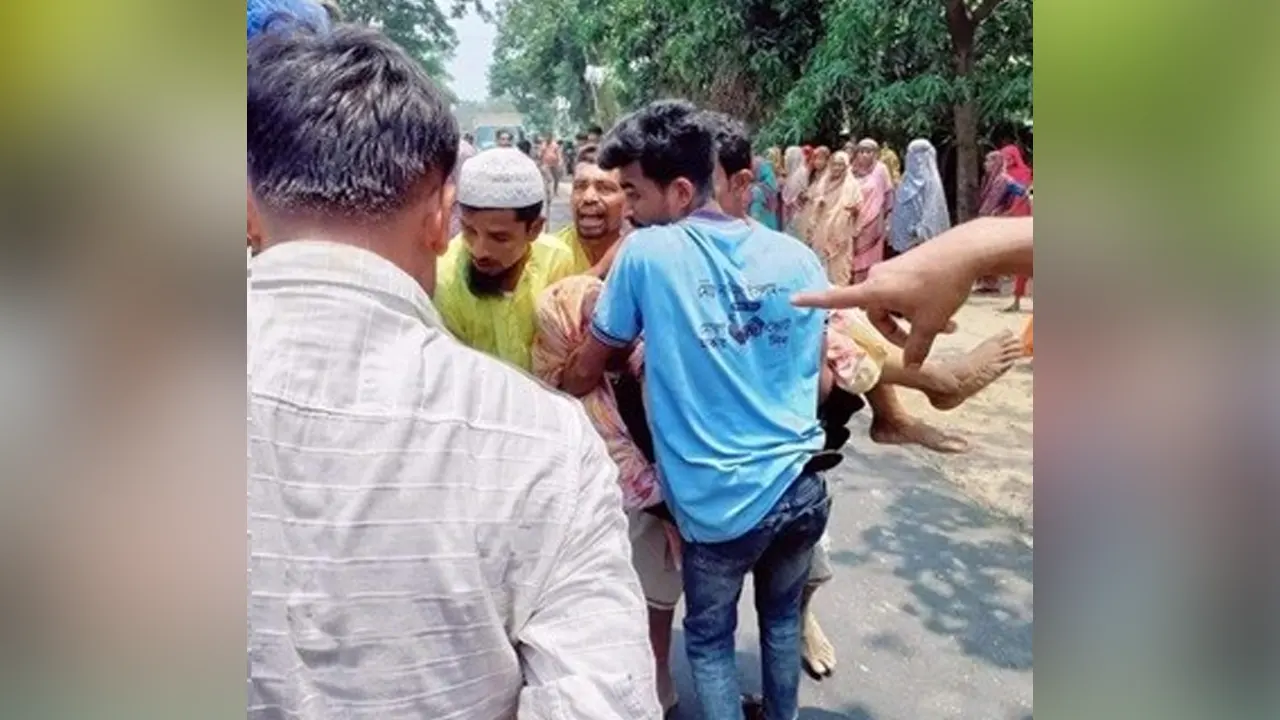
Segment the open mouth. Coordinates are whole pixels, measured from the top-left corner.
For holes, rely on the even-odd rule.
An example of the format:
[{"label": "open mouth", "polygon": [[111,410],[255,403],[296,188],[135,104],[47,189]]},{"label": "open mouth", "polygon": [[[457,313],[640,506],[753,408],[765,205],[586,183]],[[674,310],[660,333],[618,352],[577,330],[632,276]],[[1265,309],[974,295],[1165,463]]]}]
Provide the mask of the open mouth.
[{"label": "open mouth", "polygon": [[606,222],[603,215],[583,214],[578,217],[576,223],[580,231],[589,232],[599,232],[605,229]]}]

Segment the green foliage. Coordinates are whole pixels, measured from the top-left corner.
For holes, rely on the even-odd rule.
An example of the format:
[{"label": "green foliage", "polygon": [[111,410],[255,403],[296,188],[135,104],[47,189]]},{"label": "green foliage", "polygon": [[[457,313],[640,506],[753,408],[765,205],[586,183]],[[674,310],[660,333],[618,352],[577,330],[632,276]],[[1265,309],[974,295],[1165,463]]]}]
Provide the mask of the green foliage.
[{"label": "green foliage", "polygon": [[[778,144],[831,139],[844,131],[883,138],[901,148],[911,137],[928,136],[945,143],[949,140],[953,104],[972,93],[978,105],[983,133],[1002,125],[1018,124],[1031,117],[1031,0],[1002,0],[977,28],[973,71],[967,79],[958,77],[945,10],[948,0],[503,0],[497,7],[499,34],[490,81],[491,94],[510,96],[522,112],[542,128],[550,121],[552,100],[559,95],[569,100],[574,122],[596,121],[607,127],[614,113],[604,106],[613,97],[622,108],[633,108],[656,98],[678,96],[733,114],[759,130],[761,143]],[[588,65],[608,67],[609,79],[598,95],[582,77]]]},{"label": "green foliage", "polygon": [[533,126],[542,129],[551,128],[554,116],[554,98],[564,96],[571,104],[571,115],[575,120],[586,121],[592,111],[591,90],[583,79],[594,29],[588,16],[578,17],[576,10],[591,4],[578,0],[505,0],[498,5],[499,22],[493,65],[489,72],[490,95],[510,98]]},{"label": "green foliage", "polygon": [[449,22],[450,17],[460,17],[469,10],[477,13],[484,17],[489,17],[487,10],[481,0],[451,0],[449,15],[433,0],[337,0],[344,21],[377,26],[413,56],[421,61],[429,74],[444,86],[450,79],[444,67],[457,49],[457,37]]},{"label": "green foliage", "polygon": [[949,141],[951,106],[971,91],[978,101],[981,126],[989,131],[1001,124],[1010,124],[1031,117],[1031,0],[1006,0],[979,26],[975,44],[976,59],[972,76],[966,81],[956,76],[951,41],[942,0],[845,0],[830,3],[825,21],[827,31],[805,67],[803,75],[781,104],[774,119],[764,130],[762,142],[783,144],[830,137],[836,124],[856,135],[875,135],[900,147],[912,137],[927,136],[943,142]]}]

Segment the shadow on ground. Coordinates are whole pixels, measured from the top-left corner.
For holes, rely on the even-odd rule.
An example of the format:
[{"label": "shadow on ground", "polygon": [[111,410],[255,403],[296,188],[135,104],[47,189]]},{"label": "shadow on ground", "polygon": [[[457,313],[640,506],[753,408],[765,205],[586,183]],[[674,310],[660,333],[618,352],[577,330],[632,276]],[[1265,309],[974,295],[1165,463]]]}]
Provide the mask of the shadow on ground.
[{"label": "shadow on ground", "polygon": [[[1003,521],[937,482],[920,481],[920,468],[904,454],[895,452],[876,456],[874,464],[877,473],[895,480],[885,492],[894,493],[886,508],[887,521],[862,530],[856,548],[831,553],[837,565],[860,566],[873,563],[891,569],[894,576],[904,580],[915,601],[904,604],[901,610],[917,618],[929,631],[954,638],[965,654],[1004,669],[1027,671],[1032,669],[1032,614],[1029,602],[1010,585],[1024,586],[1033,580],[1032,548]],[[871,643],[880,649],[901,652],[901,646],[893,636],[872,638]]]}]

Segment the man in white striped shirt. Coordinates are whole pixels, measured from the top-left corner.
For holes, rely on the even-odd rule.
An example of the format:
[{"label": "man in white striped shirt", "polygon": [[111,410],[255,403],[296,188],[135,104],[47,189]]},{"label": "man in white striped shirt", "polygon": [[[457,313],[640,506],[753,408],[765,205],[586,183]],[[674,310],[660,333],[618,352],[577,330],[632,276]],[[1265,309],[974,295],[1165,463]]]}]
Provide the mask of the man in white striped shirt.
[{"label": "man in white striped shirt", "polygon": [[248,164],[252,207],[265,247],[253,261],[249,318],[249,718],[626,719],[660,717],[642,595],[631,562],[615,469],[577,402],[544,390],[531,378],[458,343],[444,328],[431,302],[437,255],[445,249],[453,191],[448,182],[460,143],[455,120],[418,63],[376,31],[343,27],[324,37],[303,34],[254,40],[248,56]]}]

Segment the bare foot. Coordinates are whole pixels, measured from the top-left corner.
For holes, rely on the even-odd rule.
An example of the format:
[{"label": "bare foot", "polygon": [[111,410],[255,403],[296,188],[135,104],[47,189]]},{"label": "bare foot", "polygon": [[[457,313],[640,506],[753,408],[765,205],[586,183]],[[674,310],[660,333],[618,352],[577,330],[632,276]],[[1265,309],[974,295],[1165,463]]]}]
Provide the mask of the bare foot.
[{"label": "bare foot", "polygon": [[833,672],[836,665],[836,660],[834,648],[824,633],[812,611],[806,611],[803,620],[803,635],[802,658],[806,671],[817,680],[830,676]]},{"label": "bare foot", "polygon": [[917,370],[903,370],[903,374],[916,373],[915,378],[916,384],[900,383],[917,388],[923,392],[944,395],[960,392],[962,388],[961,378],[956,375],[952,364],[933,362],[927,362]]},{"label": "bare foot", "polygon": [[663,711],[664,717],[670,715],[679,703],[679,698],[672,679],[668,671],[665,678],[660,676],[657,683],[658,687],[660,703]]},{"label": "bare foot", "polygon": [[878,415],[873,418],[870,430],[872,440],[881,444],[895,444],[899,445],[916,444],[936,452],[952,454],[966,452],[969,448],[968,442],[961,437],[944,432],[918,419],[909,416],[888,418]]},{"label": "bare foot", "polygon": [[958,406],[1007,372],[1023,354],[1022,343],[1018,337],[1006,330],[984,341],[958,360],[948,364],[949,369],[960,379],[960,389],[952,393],[925,392],[932,405],[939,410],[949,410]]}]

